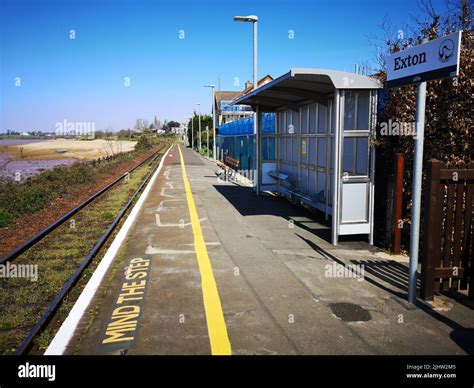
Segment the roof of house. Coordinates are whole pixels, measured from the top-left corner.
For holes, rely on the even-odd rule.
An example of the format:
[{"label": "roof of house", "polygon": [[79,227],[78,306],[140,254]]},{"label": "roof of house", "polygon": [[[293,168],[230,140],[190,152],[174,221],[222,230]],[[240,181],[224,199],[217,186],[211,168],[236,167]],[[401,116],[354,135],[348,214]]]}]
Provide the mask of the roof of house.
[{"label": "roof of house", "polygon": [[[273,77],[267,74],[267,75],[260,79],[257,83],[257,87],[260,87],[272,81],[273,81]],[[242,92],[241,91],[241,95],[243,95],[247,94],[253,90],[253,83],[252,85],[248,87]],[[240,98],[240,95],[239,96]]]},{"label": "roof of house", "polygon": [[[242,91],[217,91],[213,94],[217,105],[219,107],[221,101],[232,101],[252,91],[253,89],[253,85],[248,87]],[[260,79],[257,83],[258,87],[262,86],[273,80],[271,76],[267,74],[267,75]]]},{"label": "roof of house", "polygon": [[230,101],[237,97],[237,96],[241,95],[241,92],[239,91],[216,91],[215,94],[215,98],[217,102],[224,101]]}]

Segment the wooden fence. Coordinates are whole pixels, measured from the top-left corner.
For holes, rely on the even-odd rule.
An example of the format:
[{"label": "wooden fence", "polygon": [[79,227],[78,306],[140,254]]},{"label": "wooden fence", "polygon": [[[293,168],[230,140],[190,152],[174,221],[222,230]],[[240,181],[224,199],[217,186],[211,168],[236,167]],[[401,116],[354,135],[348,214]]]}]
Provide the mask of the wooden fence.
[{"label": "wooden fence", "polygon": [[446,167],[442,162],[435,160],[429,160],[428,166],[424,208],[424,225],[423,229],[421,285],[421,298],[431,300],[436,292],[452,290],[456,291],[468,290],[469,299],[474,299],[474,243],[473,239],[474,183],[474,162],[468,166]]}]

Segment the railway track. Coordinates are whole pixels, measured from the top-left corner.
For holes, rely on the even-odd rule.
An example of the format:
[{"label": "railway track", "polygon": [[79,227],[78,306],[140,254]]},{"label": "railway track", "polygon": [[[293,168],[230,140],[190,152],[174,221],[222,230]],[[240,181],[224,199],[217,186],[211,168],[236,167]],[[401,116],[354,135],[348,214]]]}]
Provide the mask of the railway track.
[{"label": "railway track", "polygon": [[[55,315],[67,295],[71,293],[78,281],[110,238],[117,226],[153,175],[168,144],[163,144],[157,151],[106,186],[89,197],[80,204],[58,219],[0,260],[1,264],[9,263],[16,260],[20,257],[22,262],[29,260],[33,263],[38,262],[43,264],[47,261],[68,268],[64,272],[68,274],[59,292],[47,302],[37,301],[32,297],[33,308],[39,308],[38,304],[42,304],[43,312],[28,332],[14,353],[19,355],[28,353],[38,335],[44,331]],[[67,227],[67,221],[73,218],[83,218],[81,225],[85,225],[79,233],[70,232]],[[76,248],[72,243],[73,239],[82,240],[83,244],[79,244],[80,248],[75,257],[83,257],[78,260],[72,260],[68,257],[69,249],[73,252]],[[100,217],[89,217],[90,207],[98,206],[101,211],[97,213],[107,215],[105,223]],[[136,172],[133,183],[134,189],[132,193],[125,187],[128,183],[133,172]],[[53,236],[49,242],[46,237],[52,234],[59,234],[55,242]],[[112,216],[112,212],[118,208],[117,203],[121,204],[119,211]],[[12,292],[22,292],[21,287],[13,288]],[[29,253],[35,250],[39,253],[30,257]],[[38,288],[51,286],[48,284],[41,284]],[[88,246],[86,255],[83,246]],[[123,185],[118,185],[119,182],[128,182]],[[72,241],[70,245],[64,246],[68,241]],[[48,271],[55,271],[52,269],[48,267]],[[117,202],[108,207],[113,201]],[[9,325],[2,324],[2,328]],[[89,249],[93,241],[94,245]],[[55,283],[57,278],[53,278]]]}]

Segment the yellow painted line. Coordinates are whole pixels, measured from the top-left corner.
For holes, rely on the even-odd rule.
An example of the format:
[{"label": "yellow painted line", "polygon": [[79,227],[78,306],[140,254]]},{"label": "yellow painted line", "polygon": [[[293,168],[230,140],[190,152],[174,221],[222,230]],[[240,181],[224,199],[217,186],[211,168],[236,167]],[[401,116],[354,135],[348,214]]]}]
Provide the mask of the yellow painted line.
[{"label": "yellow painted line", "polygon": [[198,215],[187,175],[183,157],[180,147],[178,146],[186,195],[194,238],[194,246],[200,271],[204,304],[212,355],[231,355],[231,348],[217,287],[202,232]]}]

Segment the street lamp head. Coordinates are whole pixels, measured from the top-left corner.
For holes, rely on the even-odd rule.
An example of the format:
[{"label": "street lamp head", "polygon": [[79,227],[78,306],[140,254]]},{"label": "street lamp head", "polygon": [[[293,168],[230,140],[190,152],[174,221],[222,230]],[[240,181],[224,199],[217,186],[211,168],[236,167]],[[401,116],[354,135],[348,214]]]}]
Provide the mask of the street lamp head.
[{"label": "street lamp head", "polygon": [[258,16],[254,15],[249,15],[247,16],[235,16],[233,20],[235,21],[244,22],[257,22],[258,20]]},{"label": "street lamp head", "polygon": [[215,88],[215,85],[211,84],[209,85],[204,85],[204,87]]}]

